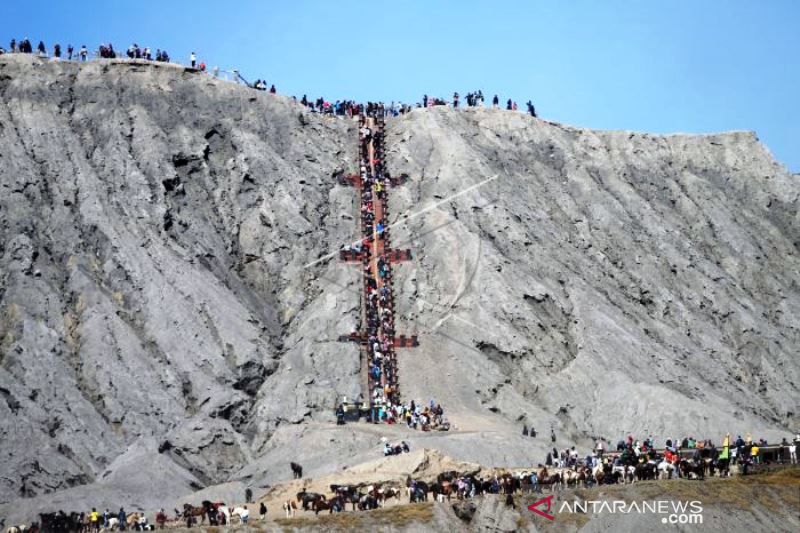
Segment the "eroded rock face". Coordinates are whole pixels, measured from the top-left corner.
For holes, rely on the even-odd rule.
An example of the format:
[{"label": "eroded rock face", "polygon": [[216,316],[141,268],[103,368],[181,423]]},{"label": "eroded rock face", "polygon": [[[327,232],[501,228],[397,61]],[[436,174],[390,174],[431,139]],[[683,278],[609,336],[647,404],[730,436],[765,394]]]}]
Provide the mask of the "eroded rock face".
[{"label": "eroded rock face", "polygon": [[398,317],[408,317],[435,341],[422,348],[439,365],[429,379],[413,363],[400,368],[408,387],[420,395],[434,389],[436,398],[474,413],[489,410],[532,423],[543,434],[554,424],[559,439],[596,435],[616,439],[629,432],[667,437],[699,434],[719,439],[725,431],[762,433],[772,428],[790,428],[797,420],[800,374],[796,352],[800,344],[800,241],[800,181],[775,162],[751,132],[701,136],[657,136],[624,132],[598,132],[560,126],[521,115],[485,110],[450,111],[436,108],[415,111],[391,125],[389,168],[411,175],[411,183],[394,194],[394,213],[417,210],[493,176],[497,178],[392,231],[418,252],[418,261],[406,271]]},{"label": "eroded rock face", "polygon": [[[331,178],[356,158],[355,125],[308,115],[285,97],[264,94],[164,65],[46,63],[18,55],[0,60],[0,270],[0,503],[70,488],[61,501],[91,502],[79,485],[146,506],[230,479],[268,481],[288,477],[287,460],[300,461],[313,476],[364,460],[380,446],[380,428],[328,427],[336,397],[360,393],[358,350],[353,346],[335,340],[353,329],[359,313],[359,283],[356,269],[330,261],[303,268],[358,236],[355,195]],[[552,424],[561,445],[632,432],[666,438],[690,434],[718,438],[725,431],[748,431],[771,438],[798,421],[799,185],[749,133],[668,137],[566,128],[505,111],[433,109],[389,121],[389,169],[410,179],[391,193],[392,222],[496,174],[497,178],[392,229],[396,247],[413,249],[415,261],[396,267],[399,331],[420,334],[421,347],[401,354],[400,382],[405,397],[442,402],[459,431],[423,438],[457,459],[516,466],[540,460]],[[508,439],[524,422],[539,431],[537,440]],[[172,481],[154,495],[147,481],[167,474]],[[393,427],[392,438],[412,438]]]},{"label": "eroded rock face", "polygon": [[[316,298],[312,274],[300,268],[351,234],[352,221],[338,222],[351,197],[330,191],[330,174],[349,160],[352,127],[344,121],[298,120],[299,108],[288,100],[186,73],[178,68],[95,63],[84,66],[41,63],[33,58],[17,56],[0,61],[0,188],[2,280],[0,284],[0,386],[3,465],[0,500],[32,495],[91,481],[135,440],[151,435],[174,444],[168,454],[207,484],[224,481],[249,459],[248,445],[257,431],[278,424],[279,416],[251,416],[262,403],[296,423],[315,414],[316,406],[336,392],[352,395],[359,385],[349,376],[357,370],[357,353],[347,352],[351,364],[329,365],[319,353],[326,349],[326,330],[355,320],[348,312],[356,303],[334,298],[319,316],[333,325],[299,332],[300,312]],[[296,405],[283,409],[280,397],[299,387]],[[303,382],[309,371],[328,374],[310,383]]]}]

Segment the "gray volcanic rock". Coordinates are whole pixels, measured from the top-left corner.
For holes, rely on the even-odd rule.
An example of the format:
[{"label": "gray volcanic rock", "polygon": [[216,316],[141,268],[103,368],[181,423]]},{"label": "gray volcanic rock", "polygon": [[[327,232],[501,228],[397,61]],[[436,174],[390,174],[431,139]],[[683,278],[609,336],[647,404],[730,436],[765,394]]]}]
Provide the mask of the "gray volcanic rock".
[{"label": "gray volcanic rock", "polygon": [[[400,352],[401,391],[407,399],[441,402],[455,426],[450,433],[423,434],[400,427],[331,424],[336,397],[360,394],[357,346],[335,341],[357,325],[360,285],[357,268],[324,258],[359,235],[355,191],[336,184],[332,174],[356,160],[355,123],[311,115],[287,98],[258,92],[168,65],[103,60],[81,65],[15,55],[0,57],[0,441],[0,510],[26,513],[60,504],[156,507],[230,480],[258,489],[289,476],[287,461],[301,461],[309,475],[329,474],[380,455],[381,437],[441,450],[456,459],[491,465],[523,466],[542,461],[553,425],[559,447],[632,432],[664,438],[690,434],[718,439],[726,430],[776,438],[798,423],[800,272],[800,184],[748,133],[662,136],[580,130],[497,110],[418,110],[388,123],[389,169],[410,176],[408,184],[391,192],[393,245],[413,250],[413,262],[395,267],[399,333],[420,333],[421,347]],[[523,422],[539,430],[535,440],[519,435]],[[447,201],[448,197],[497,174],[495,179]],[[405,220],[404,214],[428,208],[423,215]]]},{"label": "gray volcanic rock", "polygon": [[[351,191],[330,191],[330,174],[351,157],[353,126],[341,120],[298,119],[300,107],[288,100],[186,72],[176,66],[97,62],[86,65],[46,63],[27,55],[0,58],[0,202],[2,274],[0,288],[0,433],[3,442],[0,502],[92,482],[137,439],[156,436],[162,452],[206,483],[221,483],[251,459],[249,446],[263,426],[302,421],[340,393],[356,393],[357,354],[329,342],[326,331],[352,328],[357,302],[330,297],[315,306],[330,324],[309,328],[313,315],[299,313],[317,297],[302,266],[354,232],[352,221],[339,217],[350,205]],[[332,345],[337,348],[336,361],[325,362]]]},{"label": "gray volcanic rock", "polygon": [[[557,435],[575,439],[593,435],[616,439],[629,432],[666,438],[691,434],[719,438],[727,431],[779,437],[778,430],[798,423],[800,312],[800,181],[777,163],[751,132],[701,136],[657,136],[624,132],[598,132],[561,126],[518,114],[479,109],[456,112],[438,108],[416,111],[391,124],[389,168],[411,175],[411,182],[393,195],[394,215],[400,223],[393,234],[416,251],[419,260],[405,272],[398,317],[425,333],[422,354],[401,359],[405,390],[420,394],[432,392],[447,405],[462,409],[465,419],[488,409],[525,420],[544,431],[554,424]],[[404,213],[424,208],[438,198],[440,204],[425,215],[402,224]],[[437,373],[420,372],[419,357],[436,361]],[[493,176],[497,178],[448,202],[446,198]]]}]

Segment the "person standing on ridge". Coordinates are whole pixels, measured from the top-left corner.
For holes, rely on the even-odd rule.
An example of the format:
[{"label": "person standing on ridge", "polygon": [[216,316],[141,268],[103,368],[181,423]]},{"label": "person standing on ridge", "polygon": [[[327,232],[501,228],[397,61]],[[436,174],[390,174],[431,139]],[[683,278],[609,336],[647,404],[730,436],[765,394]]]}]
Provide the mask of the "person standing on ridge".
[{"label": "person standing on ridge", "polygon": [[190,57],[191,68],[196,68],[196,57],[195,52],[191,52]]},{"label": "person standing on ridge", "polygon": [[499,106],[499,100],[498,95],[494,95],[492,103],[492,107],[496,110]]},{"label": "person standing on ridge", "polygon": [[457,109],[458,108],[459,98],[459,94],[456,92],[454,92],[453,99],[453,105],[454,109]]},{"label": "person standing on ridge", "polygon": [[70,44],[68,44],[67,51],[67,56],[70,61],[73,59],[73,55],[74,49],[72,45]]},{"label": "person standing on ridge", "polygon": [[85,62],[87,60],[88,54],[88,50],[86,46],[87,45],[82,45],[81,49],[79,53],[81,62]]},{"label": "person standing on ridge", "polygon": [[531,101],[530,100],[527,102],[527,106],[529,114],[533,117],[537,117],[536,113],[535,108]]},{"label": "person standing on ridge", "polygon": [[40,56],[46,56],[46,48],[44,43],[42,42],[44,41],[40,41],[37,48],[38,52]]}]

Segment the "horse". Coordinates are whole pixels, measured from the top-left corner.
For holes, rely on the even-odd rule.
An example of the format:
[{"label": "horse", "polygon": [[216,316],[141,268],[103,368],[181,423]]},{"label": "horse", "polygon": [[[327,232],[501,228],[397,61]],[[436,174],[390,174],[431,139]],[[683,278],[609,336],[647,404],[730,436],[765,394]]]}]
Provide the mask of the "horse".
[{"label": "horse", "polygon": [[637,480],[652,480],[656,478],[657,474],[657,468],[655,462],[647,461],[636,466],[634,470]]},{"label": "horse", "polygon": [[730,460],[726,458],[727,459],[717,459],[716,461],[712,461],[710,465],[709,475],[712,477],[714,476],[715,468],[719,471],[719,476],[721,477],[730,475]]},{"label": "horse", "polygon": [[388,487],[390,488],[382,489],[378,491],[380,500],[384,505],[387,499],[394,498],[399,501],[400,499],[400,490],[392,487]]},{"label": "horse", "polygon": [[203,507],[195,507],[190,504],[186,503],[183,506],[183,518],[186,518],[187,527],[191,527],[195,521],[195,517],[200,516],[202,525],[205,521],[206,515],[206,509]]},{"label": "horse", "polygon": [[672,476],[675,470],[675,466],[667,460],[662,460],[657,466],[658,477],[661,479],[671,479]]},{"label": "horse", "polygon": [[317,516],[320,511],[328,510],[331,515],[335,510],[337,513],[344,510],[344,499],[340,496],[335,496],[329,500],[315,500],[312,504],[312,510]]},{"label": "horse", "polygon": [[297,463],[293,462],[290,462],[290,467],[292,471],[294,479],[298,479],[302,478],[303,471],[302,466]]},{"label": "horse", "polygon": [[565,469],[561,474],[563,481],[567,487],[570,487],[577,484],[578,475],[577,472],[571,469]]},{"label": "horse", "polygon": [[358,510],[373,510],[379,507],[377,498],[370,493],[360,495],[358,506]]},{"label": "horse", "polygon": [[283,509],[285,512],[286,518],[295,517],[297,509],[297,505],[293,500],[288,500],[283,503]]},{"label": "horse", "polygon": [[576,472],[576,478],[575,483],[576,487],[580,486],[582,483],[584,487],[587,485],[587,477],[588,468],[584,466],[580,466]]},{"label": "horse", "polygon": [[297,503],[301,504],[303,510],[306,511],[308,510],[309,504],[313,504],[314,501],[320,500],[326,500],[325,496],[320,494],[307,492],[304,490],[296,494]]},{"label": "horse", "polygon": [[603,464],[599,464],[593,468],[591,472],[591,475],[597,485],[602,485],[605,479],[605,470]]},{"label": "horse", "polygon": [[546,467],[543,467],[539,472],[537,476],[539,485],[549,487],[551,491],[555,491],[556,489],[561,487],[562,481],[561,475],[556,472],[551,475],[549,475]]},{"label": "horse", "polygon": [[705,478],[705,471],[703,463],[696,464],[683,459],[679,462],[679,467],[682,475],[688,479],[701,479],[701,480]]}]

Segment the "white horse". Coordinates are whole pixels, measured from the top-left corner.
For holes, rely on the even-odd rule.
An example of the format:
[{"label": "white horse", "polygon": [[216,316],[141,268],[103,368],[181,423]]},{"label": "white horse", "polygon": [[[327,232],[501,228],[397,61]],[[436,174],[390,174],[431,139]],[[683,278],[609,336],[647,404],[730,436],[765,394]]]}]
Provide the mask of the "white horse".
[{"label": "white horse", "polygon": [[295,502],[291,500],[287,500],[283,505],[283,509],[285,512],[286,518],[295,517],[297,510],[297,506]]},{"label": "white horse", "polygon": [[671,463],[665,460],[663,460],[657,465],[657,469],[660,479],[670,479],[675,471],[675,466]]},{"label": "white horse", "polygon": [[108,523],[108,529],[114,531],[112,530],[118,529],[119,520],[115,517],[110,517]]},{"label": "white horse", "polygon": [[217,512],[223,514],[225,517],[225,522],[226,524],[230,524],[231,515],[231,511],[225,506],[221,505],[217,508]]}]

